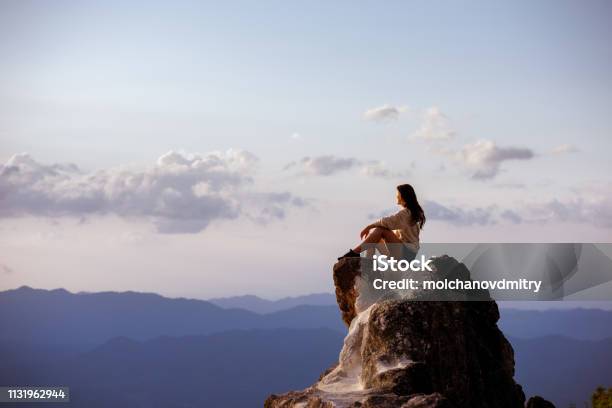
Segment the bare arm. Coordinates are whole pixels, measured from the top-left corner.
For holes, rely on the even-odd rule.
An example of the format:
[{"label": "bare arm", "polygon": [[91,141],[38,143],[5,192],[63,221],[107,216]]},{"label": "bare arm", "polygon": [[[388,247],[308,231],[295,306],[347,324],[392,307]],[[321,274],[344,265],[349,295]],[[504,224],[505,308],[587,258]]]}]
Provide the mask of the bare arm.
[{"label": "bare arm", "polygon": [[381,228],[390,229],[384,226],[378,225],[375,223],[372,224],[370,224],[363,229],[360,233],[360,237],[361,239],[365,239],[369,233],[369,231],[373,228]]},{"label": "bare arm", "polygon": [[382,227],[390,230],[399,229],[401,226],[401,222],[403,213],[400,211],[395,214],[381,218],[372,224],[370,224],[374,227]]}]

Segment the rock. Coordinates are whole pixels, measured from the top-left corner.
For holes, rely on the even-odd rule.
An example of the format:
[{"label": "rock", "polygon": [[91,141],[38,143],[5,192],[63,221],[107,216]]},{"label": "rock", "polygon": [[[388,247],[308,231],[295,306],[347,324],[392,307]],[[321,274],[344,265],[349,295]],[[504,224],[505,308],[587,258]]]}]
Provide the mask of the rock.
[{"label": "rock", "polygon": [[[362,291],[366,286],[362,283],[371,279],[358,258],[340,260],[334,267],[337,300],[345,323],[350,326],[337,364],[323,373],[317,382],[305,390],[270,396],[265,403],[266,408],[394,407],[413,408],[478,408],[483,407],[524,408],[525,397],[521,387],[514,380],[514,359],[512,347],[497,326],[499,315],[497,304],[491,299],[486,291],[475,294],[477,299],[487,299],[483,301],[458,301],[456,290],[444,301],[445,295],[437,291],[435,300],[427,300],[433,294],[419,291],[406,298],[395,293],[387,293],[363,310],[358,307],[362,294],[356,290],[360,278]],[[451,257],[435,258],[435,279],[452,278],[470,279],[468,269]],[[474,294],[459,294],[459,299],[470,300]]]},{"label": "rock", "polygon": [[[382,299],[390,299],[399,297],[399,292],[393,291],[374,291],[371,286],[374,279],[381,277],[380,273],[372,271],[370,262],[363,258],[343,258],[336,263],[333,268],[333,277],[337,302],[342,315],[342,319],[348,327],[355,316],[360,311],[357,304],[359,299],[368,305]],[[433,273],[424,273],[412,276],[420,280],[453,280],[457,279],[470,282],[470,274],[468,269],[454,258],[444,255],[433,259]],[[412,300],[468,300],[472,301],[479,300],[491,300],[488,291],[484,290],[474,291],[427,291],[422,290],[408,294]],[[357,290],[361,285],[362,293]],[[409,296],[405,292],[402,296]],[[362,310],[366,309],[362,305]]]},{"label": "rock", "polygon": [[555,408],[555,406],[550,402],[539,396],[534,396],[529,399],[526,405],[526,408]]},{"label": "rock", "polygon": [[335,292],[338,305],[342,315],[342,319],[348,327],[356,314],[355,304],[358,294],[355,285],[355,281],[356,277],[361,275],[361,259],[348,257],[340,260],[333,266],[333,276],[335,288]]}]

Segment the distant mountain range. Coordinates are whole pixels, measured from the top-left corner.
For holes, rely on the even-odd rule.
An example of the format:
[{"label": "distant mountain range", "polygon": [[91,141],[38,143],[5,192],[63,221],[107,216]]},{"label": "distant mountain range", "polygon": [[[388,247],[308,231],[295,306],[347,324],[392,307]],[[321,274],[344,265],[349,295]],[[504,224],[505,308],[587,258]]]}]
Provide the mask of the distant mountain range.
[{"label": "distant mountain range", "polygon": [[[141,342],[122,337],[114,338],[89,351],[83,352],[60,348],[0,342],[0,360],[3,368],[0,372],[0,384],[63,384],[71,386],[71,406],[94,408],[111,406],[116,408],[241,407],[261,407],[267,395],[305,387],[313,383],[322,371],[337,361],[343,338],[342,334],[330,329],[267,329],[231,331],[204,336],[161,337]],[[534,339],[509,338],[515,351],[517,381],[524,386],[527,395],[540,394],[554,402],[557,407],[582,406],[596,387],[612,379],[612,339],[595,341],[579,340],[558,336],[550,336]]]},{"label": "distant mountain range", "polygon": [[[275,304],[265,315],[231,307],[226,309],[207,301],[188,299],[171,299],[154,294],[130,292],[72,293],[62,289],[52,291],[23,287],[0,293],[0,361],[0,384],[69,384],[73,390],[74,407],[174,407],[205,406],[243,407],[260,406],[267,394],[302,388],[314,382],[319,374],[337,359],[346,330],[335,305],[298,305],[282,310],[273,309],[294,302],[296,298]],[[612,368],[612,311],[589,309],[535,311],[502,309],[500,325],[515,349],[517,381],[525,387],[528,395],[538,393],[555,402],[558,407],[567,407],[571,401],[580,407],[597,385],[611,386]],[[325,296],[315,295],[315,301],[324,301]]]},{"label": "distant mountain range", "polygon": [[515,378],[524,388],[526,395],[541,395],[555,403],[557,408],[565,408],[574,403],[576,407],[590,406],[590,396],[598,385],[612,387],[612,338],[601,340],[578,340],[560,336],[546,336],[529,339],[509,338],[515,352]]},{"label": "distant mountain range", "polygon": [[[0,325],[11,330],[0,330],[0,340],[39,342],[46,344],[69,344],[87,347],[98,345],[114,337],[122,336],[137,340],[146,340],[161,336],[202,335],[237,329],[296,328],[328,328],[345,334],[346,328],[341,321],[337,306],[300,305],[267,314],[260,314],[241,309],[224,309],[207,301],[181,298],[175,299],[149,293],[127,292],[72,293],[62,289],[52,290],[33,289],[25,286],[18,289],[0,292]],[[503,309],[501,313],[500,328],[510,336],[527,338],[551,335],[559,335],[580,339],[600,339],[612,337],[612,311],[585,309],[537,311]]]},{"label": "distant mountain range", "polygon": [[572,338],[590,340],[598,340],[612,337],[612,311],[607,310],[591,309],[544,310],[542,311],[528,310],[501,309],[499,327],[506,333],[514,337],[529,338],[553,335],[559,335]]},{"label": "distant mountain range", "polygon": [[294,297],[287,297],[274,301],[261,298],[257,296],[251,295],[208,299],[209,302],[226,309],[233,308],[238,308],[247,310],[262,314],[275,312],[292,308],[296,306],[305,305],[327,306],[336,305],[336,300],[335,295],[328,293],[318,293]]},{"label": "distant mountain range", "polygon": [[337,306],[297,306],[291,309],[263,315],[240,309],[224,309],[206,301],[190,299],[173,299],[154,294],[130,292],[71,293],[63,289],[45,290],[22,287],[18,289],[0,292],[0,325],[11,330],[0,330],[0,340],[36,342],[47,344],[68,344],[89,347],[100,344],[113,337],[122,336],[137,340],[146,340],[161,336],[203,335],[235,329],[276,328],[329,328],[344,334],[346,329],[340,319]]}]

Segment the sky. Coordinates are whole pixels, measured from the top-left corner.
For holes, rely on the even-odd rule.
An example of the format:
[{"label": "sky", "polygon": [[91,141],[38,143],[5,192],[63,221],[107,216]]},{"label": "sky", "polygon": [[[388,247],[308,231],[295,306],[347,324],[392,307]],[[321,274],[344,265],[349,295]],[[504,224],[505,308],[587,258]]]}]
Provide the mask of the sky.
[{"label": "sky", "polygon": [[332,291],[331,270],[335,258],[357,243],[359,231],[375,218],[395,211],[395,185],[407,182],[413,184],[429,218],[420,238],[425,242],[612,242],[612,180],[609,155],[612,144],[612,25],[612,4],[606,1],[420,2],[173,2],[3,1],[0,5],[0,271],[0,291],[25,285],[79,291],[132,290],[198,298],[253,294],[269,298]]}]

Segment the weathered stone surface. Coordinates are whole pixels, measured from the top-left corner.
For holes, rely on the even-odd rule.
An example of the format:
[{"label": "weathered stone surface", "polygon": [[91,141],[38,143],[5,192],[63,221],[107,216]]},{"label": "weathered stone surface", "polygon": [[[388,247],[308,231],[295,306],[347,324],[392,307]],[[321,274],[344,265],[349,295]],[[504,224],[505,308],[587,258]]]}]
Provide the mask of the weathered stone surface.
[{"label": "weathered stone surface", "polygon": [[[366,388],[387,386],[403,395],[420,392],[439,392],[450,400],[467,407],[491,406],[502,407],[523,407],[524,397],[520,387],[513,381],[514,361],[512,348],[496,325],[499,313],[495,302],[418,302],[397,300],[384,302],[374,305],[369,318],[368,337],[362,350],[363,361],[362,380]],[[413,362],[398,370],[396,374],[381,380],[380,364],[388,366],[401,365],[401,360]],[[388,375],[388,370],[381,375]]]},{"label": "weathered stone surface", "polygon": [[344,258],[337,262],[333,268],[333,275],[336,297],[339,308],[342,314],[342,319],[348,327],[353,319],[357,314],[355,306],[358,294],[355,285],[355,278],[361,274],[361,260],[357,258]]},{"label": "weathered stone surface", "polygon": [[[305,390],[270,396],[265,403],[266,408],[392,407],[419,408],[522,408],[526,402],[521,386],[514,381],[514,359],[512,347],[497,326],[499,311],[496,303],[490,299],[486,291],[477,294],[478,298],[486,301],[442,301],[438,292],[435,301],[427,300],[428,293],[417,294],[409,299],[384,297],[362,312],[355,307],[358,294],[355,288],[355,280],[360,274],[359,258],[339,261],[334,268],[334,279],[339,306],[344,320],[350,327],[338,363],[322,374],[318,382]],[[470,279],[468,270],[453,258],[442,257],[435,260],[437,278]],[[536,398],[531,398],[530,403],[533,408],[552,406],[543,404]],[[457,300],[457,292],[448,298]]]}]

